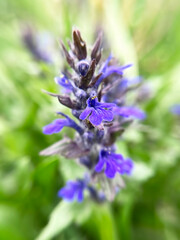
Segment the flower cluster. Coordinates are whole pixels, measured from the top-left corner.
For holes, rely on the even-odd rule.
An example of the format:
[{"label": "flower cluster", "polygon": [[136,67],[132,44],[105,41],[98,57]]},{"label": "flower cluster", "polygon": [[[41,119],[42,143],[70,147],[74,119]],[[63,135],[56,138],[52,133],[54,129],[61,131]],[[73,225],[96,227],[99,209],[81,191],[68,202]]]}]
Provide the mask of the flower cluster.
[{"label": "flower cluster", "polygon": [[[128,79],[124,77],[124,71],[129,68],[132,64],[121,66],[117,65],[117,61],[110,55],[105,61],[101,61],[101,56],[102,52],[101,45],[101,40],[102,36],[100,33],[91,49],[90,56],[88,56],[86,44],[82,38],[79,30],[73,30],[73,43],[69,42],[69,52],[61,41],[61,43],[64,54],[68,64],[71,69],[67,69],[59,76],[55,77],[55,82],[63,88],[62,94],[51,93],[44,91],[49,95],[57,98],[59,102],[71,110],[74,120],[68,116],[60,112],[56,113],[61,116],[43,128],[43,134],[52,134],[60,132],[65,127],[69,127],[74,129],[76,133],[73,140],[66,137],[62,140],[54,144],[41,152],[41,155],[50,155],[59,154],[67,158],[71,158],[78,159],[79,163],[86,167],[88,174],[85,178],[68,181],[65,187],[59,191],[58,196],[70,201],[76,199],[80,202],[83,200],[84,192],[88,192],[92,199],[98,202],[102,202],[106,199],[112,199],[116,194],[118,189],[124,187],[122,176],[131,174],[133,167],[133,162],[130,158],[126,158],[120,154],[116,153],[116,149],[115,144],[118,137],[122,135],[126,128],[135,118],[141,120],[145,118],[145,113],[134,105],[126,106],[126,96],[128,92],[133,90],[140,85],[141,78]],[[110,195],[105,194],[107,186],[110,191]]]}]

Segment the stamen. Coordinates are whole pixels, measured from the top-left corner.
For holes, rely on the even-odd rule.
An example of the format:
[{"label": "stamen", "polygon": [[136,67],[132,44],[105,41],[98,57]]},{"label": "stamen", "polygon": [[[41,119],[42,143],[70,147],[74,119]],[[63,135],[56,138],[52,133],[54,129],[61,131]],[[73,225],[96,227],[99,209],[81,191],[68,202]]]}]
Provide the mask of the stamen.
[{"label": "stamen", "polygon": [[98,96],[95,96],[91,98],[92,100],[96,98]]}]

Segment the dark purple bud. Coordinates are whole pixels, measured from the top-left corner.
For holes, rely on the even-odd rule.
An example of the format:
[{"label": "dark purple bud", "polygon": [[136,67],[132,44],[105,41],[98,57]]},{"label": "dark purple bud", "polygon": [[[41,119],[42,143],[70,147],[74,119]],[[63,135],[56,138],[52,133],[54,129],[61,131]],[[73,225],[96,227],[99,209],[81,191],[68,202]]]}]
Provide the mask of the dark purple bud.
[{"label": "dark purple bud", "polygon": [[80,74],[80,75],[84,77],[84,75],[85,77],[89,69],[89,63],[86,61],[83,60],[79,62],[78,65],[78,71]]},{"label": "dark purple bud", "polygon": [[95,71],[96,66],[96,62],[95,59],[91,61],[87,74],[81,78],[81,82],[80,87],[84,88],[88,88],[87,87],[92,79]]}]

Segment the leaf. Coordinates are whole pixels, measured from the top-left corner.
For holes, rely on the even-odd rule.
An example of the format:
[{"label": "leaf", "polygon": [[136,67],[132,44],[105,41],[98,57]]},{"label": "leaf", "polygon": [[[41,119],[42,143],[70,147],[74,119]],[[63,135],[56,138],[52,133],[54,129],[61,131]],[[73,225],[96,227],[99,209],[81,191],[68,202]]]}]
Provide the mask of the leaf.
[{"label": "leaf", "polygon": [[[36,239],[37,240],[47,240],[51,239],[55,236],[61,232],[67,227],[75,220],[76,220],[80,223],[84,222],[89,216],[89,214],[92,212],[88,210],[88,207],[86,203],[84,202],[80,204],[78,203],[70,203],[63,201],[61,201],[53,211],[51,214],[50,219],[47,225]],[[80,214],[80,219],[79,217]]]}]

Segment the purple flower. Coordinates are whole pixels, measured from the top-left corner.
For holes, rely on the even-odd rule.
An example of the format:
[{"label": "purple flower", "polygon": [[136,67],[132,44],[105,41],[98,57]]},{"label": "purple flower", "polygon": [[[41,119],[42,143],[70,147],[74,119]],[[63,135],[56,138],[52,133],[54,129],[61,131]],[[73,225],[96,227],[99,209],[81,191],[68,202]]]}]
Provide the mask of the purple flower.
[{"label": "purple flower", "polygon": [[43,128],[43,133],[49,135],[55,133],[57,133],[61,131],[63,127],[68,126],[69,126],[69,121],[66,119],[57,119],[55,120],[51,123],[47,125],[44,127]]},{"label": "purple flower", "polygon": [[66,115],[60,112],[57,113],[65,117],[67,119],[57,119],[53,121],[53,122],[49,124],[44,127],[43,128],[43,133],[49,135],[55,133],[57,133],[61,131],[63,127],[69,127],[73,128],[78,132],[79,132],[80,135],[83,134],[83,131],[79,125],[78,125],[71,119]]},{"label": "purple flower", "polygon": [[123,66],[108,66],[109,63],[112,57],[111,55],[110,55],[105,62],[100,70],[101,73],[102,71],[102,75],[101,76],[96,83],[95,86],[98,87],[99,85],[103,80],[104,79],[111,75],[112,74],[116,73],[117,74],[121,75],[123,74],[123,70],[132,66],[132,64],[130,64]]},{"label": "purple flower", "polygon": [[105,174],[108,178],[114,178],[114,177],[116,173],[117,172],[121,174],[125,174],[129,175],[131,172],[133,167],[133,163],[131,159],[124,159],[122,155],[111,152],[108,151],[103,149],[103,150],[100,151],[99,156],[99,160],[96,166],[95,165],[95,170],[96,172],[100,172],[103,170],[104,166],[105,165],[106,165]]},{"label": "purple flower", "polygon": [[131,117],[136,118],[142,120],[146,117],[146,115],[143,111],[136,107],[128,106],[129,107],[124,106],[122,107],[117,107],[113,108],[113,111],[114,115],[119,115],[123,117]]},{"label": "purple flower", "polygon": [[121,173],[122,172],[122,168],[123,166],[124,160],[122,155],[113,153],[105,150],[101,150],[99,154],[99,161],[95,167],[95,171],[97,172],[101,172],[103,170],[104,166],[105,165],[106,165],[105,174],[108,178],[114,178],[114,177],[116,173],[117,172]]},{"label": "purple flower", "polygon": [[171,107],[171,112],[176,115],[180,115],[180,104],[177,104]]},{"label": "purple flower", "polygon": [[87,102],[87,106],[85,110],[83,111],[79,117],[82,120],[84,120],[89,117],[89,121],[95,126],[100,125],[103,120],[106,121],[112,121],[113,119],[113,115],[112,108],[116,106],[116,104],[112,103],[102,103],[98,102],[97,97],[91,97],[93,98],[88,98]]},{"label": "purple flower", "polygon": [[84,197],[83,194],[84,191],[86,187],[86,185],[85,181],[81,180],[76,180],[78,181],[68,181],[66,184],[66,186],[59,190],[58,195],[59,197],[63,198],[63,199],[71,202],[72,201],[76,199],[74,198],[76,198],[78,202],[82,202]]},{"label": "purple flower", "polygon": [[61,76],[58,76],[54,78],[55,82],[59,85],[65,88],[66,90],[66,92],[68,92],[72,91],[72,87],[73,88],[69,80],[66,76],[62,74]]}]

